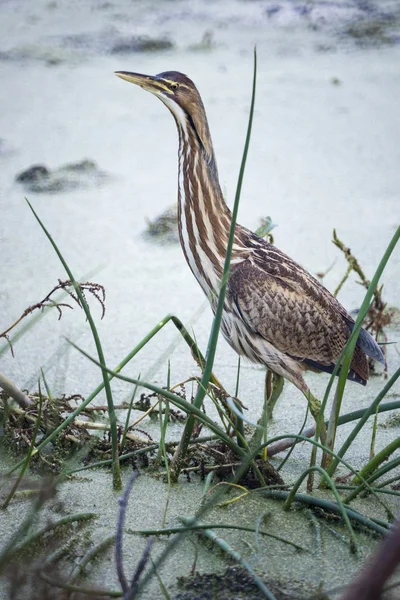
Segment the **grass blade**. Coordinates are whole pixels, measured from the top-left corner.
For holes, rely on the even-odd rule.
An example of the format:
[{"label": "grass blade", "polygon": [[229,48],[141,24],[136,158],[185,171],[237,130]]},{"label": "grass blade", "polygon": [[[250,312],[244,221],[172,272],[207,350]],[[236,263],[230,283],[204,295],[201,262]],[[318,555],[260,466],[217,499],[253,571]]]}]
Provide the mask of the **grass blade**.
[{"label": "grass blade", "polygon": [[103,350],[97,330],[88,305],[74,276],[52,237],[44,225],[28,200],[26,201],[37,221],[53,247],[68,275],[69,279],[72,283],[76,294],[84,311],[92,332],[93,337],[101,366],[104,386],[106,393],[111,431],[112,447],[112,455],[113,461],[112,465],[113,477],[113,485],[114,489],[122,489],[118,452],[117,420],[113,402],[111,388],[108,376],[105,370],[105,360]]},{"label": "grass blade", "polygon": [[333,459],[327,470],[329,475],[331,476],[335,470],[338,464],[338,459],[343,457],[357,435],[361,430],[368,418],[373,414],[380,403],[400,376],[400,369],[399,367],[390,379],[360,419],[337,453],[337,458]]},{"label": "grass blade", "polygon": [[[236,551],[224,540],[216,535],[215,532],[210,529],[199,530],[199,532],[219,547],[221,551],[227,554],[244,567],[253,578],[255,584],[259,589],[265,598],[269,600],[276,600],[276,598],[270,590],[265,585],[248,562],[243,559],[240,554]],[[181,521],[190,528],[193,523],[193,519],[188,519],[182,518]]]}]

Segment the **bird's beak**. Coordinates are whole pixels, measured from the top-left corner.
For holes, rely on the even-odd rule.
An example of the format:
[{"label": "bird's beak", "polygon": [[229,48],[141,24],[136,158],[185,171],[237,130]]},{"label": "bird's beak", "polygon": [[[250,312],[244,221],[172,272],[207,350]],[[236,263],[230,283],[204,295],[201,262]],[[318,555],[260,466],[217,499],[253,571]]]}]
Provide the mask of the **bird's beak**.
[{"label": "bird's beak", "polygon": [[135,84],[148,91],[156,94],[163,93],[174,94],[162,80],[154,76],[150,76],[142,74],[123,71],[116,71],[115,74],[122,79]]}]

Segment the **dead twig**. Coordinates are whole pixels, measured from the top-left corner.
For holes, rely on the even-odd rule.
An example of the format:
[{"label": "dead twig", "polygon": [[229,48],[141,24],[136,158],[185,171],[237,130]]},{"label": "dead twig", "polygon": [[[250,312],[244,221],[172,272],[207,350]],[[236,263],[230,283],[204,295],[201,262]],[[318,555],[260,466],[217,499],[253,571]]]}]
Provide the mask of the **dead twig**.
[{"label": "dead twig", "polygon": [[[58,278],[58,284],[40,301],[26,308],[19,318],[14,322],[0,334],[0,338],[4,338],[8,341],[12,355],[14,356],[13,348],[8,335],[10,331],[16,327],[23,319],[36,310],[43,310],[44,308],[55,307],[58,312],[58,321],[62,316],[62,309],[66,308],[73,309],[71,305],[67,303],[54,301],[51,297],[56,291],[63,290],[81,307],[80,300],[74,291],[73,283],[69,280],[62,281]],[[88,292],[94,296],[100,304],[102,309],[101,320],[105,314],[105,289],[101,284],[90,282],[83,282],[78,284],[83,296],[86,300],[85,292]]]}]

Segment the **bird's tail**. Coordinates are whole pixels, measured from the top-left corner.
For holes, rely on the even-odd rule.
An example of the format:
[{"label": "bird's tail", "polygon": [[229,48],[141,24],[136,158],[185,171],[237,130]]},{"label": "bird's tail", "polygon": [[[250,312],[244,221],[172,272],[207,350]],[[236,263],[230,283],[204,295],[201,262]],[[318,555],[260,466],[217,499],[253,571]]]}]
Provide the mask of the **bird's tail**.
[{"label": "bird's tail", "polygon": [[[304,363],[312,370],[321,371],[332,374],[336,364],[329,365],[325,365],[317,362],[310,359],[304,359]],[[365,376],[362,376],[353,369],[351,367],[346,378],[349,380],[358,383],[365,386],[367,382],[368,378],[367,372]],[[341,369],[340,367],[336,375],[340,375]]]},{"label": "bird's tail", "polygon": [[[381,363],[381,364],[385,364],[385,359],[382,351],[379,345],[374,339],[369,332],[362,328],[361,329],[358,338],[357,342],[357,346],[368,356],[374,360]],[[352,331],[354,327],[354,323],[348,321],[348,325],[351,331]]]}]

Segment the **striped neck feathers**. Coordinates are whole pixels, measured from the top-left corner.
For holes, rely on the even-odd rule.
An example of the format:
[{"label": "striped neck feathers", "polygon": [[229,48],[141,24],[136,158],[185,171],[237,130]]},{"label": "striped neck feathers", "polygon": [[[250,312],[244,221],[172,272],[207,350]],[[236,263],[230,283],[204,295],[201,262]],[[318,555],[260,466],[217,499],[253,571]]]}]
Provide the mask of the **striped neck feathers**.
[{"label": "striped neck feathers", "polygon": [[181,244],[188,262],[197,279],[199,278],[193,265],[197,253],[207,253],[208,261],[216,273],[221,277],[229,234],[231,219],[231,213],[224,200],[218,178],[218,172],[209,129],[204,109],[202,105],[196,118],[193,117],[172,100],[168,98],[162,99],[174,116],[177,125],[179,137],[178,167],[179,171],[178,180],[178,213]]}]

